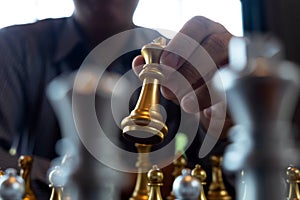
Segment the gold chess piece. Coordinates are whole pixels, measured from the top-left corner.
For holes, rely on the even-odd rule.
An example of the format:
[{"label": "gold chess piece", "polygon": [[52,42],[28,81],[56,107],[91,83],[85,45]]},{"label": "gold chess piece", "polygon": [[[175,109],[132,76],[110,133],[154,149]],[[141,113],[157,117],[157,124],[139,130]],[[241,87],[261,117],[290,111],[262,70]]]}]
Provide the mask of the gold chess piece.
[{"label": "gold chess piece", "polygon": [[31,187],[31,182],[30,175],[32,167],[33,161],[33,160],[32,156],[24,155],[23,155],[19,157],[18,161],[20,169],[20,175],[23,179],[25,183],[25,193],[23,199],[24,200],[35,200],[37,199],[36,196],[33,191]]},{"label": "gold chess piece", "polygon": [[204,169],[201,168],[201,165],[197,164],[193,170],[192,169],[191,175],[197,178],[198,178],[201,183],[201,189],[200,193],[199,200],[207,200],[207,198],[206,198],[204,190],[203,185],[206,185],[206,181],[207,175]]},{"label": "gold chess piece", "polygon": [[4,176],[5,174],[5,173],[0,167],[0,177]]},{"label": "gold chess piece", "polygon": [[142,70],[139,74],[139,78],[143,81],[143,83],[140,95],[134,110],[130,114],[130,115],[123,119],[121,123],[121,127],[123,131],[123,137],[135,143],[138,153],[138,160],[136,164],[138,171],[137,179],[134,191],[130,200],[148,200],[148,198],[147,173],[146,173],[149,169],[150,163],[149,158],[149,154],[152,145],[162,142],[168,131],[167,127],[164,123],[163,118],[160,112],[159,101],[159,91],[160,83],[164,78],[164,77],[159,68],[160,56],[166,44],[166,39],[161,37],[146,45],[142,48],[141,52],[146,62]]},{"label": "gold chess piece", "polygon": [[145,144],[156,144],[162,142],[164,138],[168,131],[167,127],[164,123],[163,118],[160,112],[159,101],[159,89],[160,83],[164,78],[163,74],[159,68],[160,57],[163,50],[166,44],[166,39],[161,37],[146,45],[142,48],[141,53],[147,63],[143,66],[143,70],[139,73],[139,77],[143,82],[142,89],[137,103],[135,109],[131,112],[129,116],[123,119],[121,123],[121,126],[123,130],[123,136],[127,139],[136,143]]},{"label": "gold chess piece", "polygon": [[[179,176],[182,174],[182,170],[187,166],[187,161],[185,157],[182,152],[179,152],[176,154],[180,155],[178,158],[173,161],[174,171],[173,169],[172,175],[174,178],[174,180]],[[175,200],[176,198],[174,194],[174,193],[173,189],[170,194],[167,198],[167,200]]]},{"label": "gold chess piece", "polygon": [[154,165],[150,171],[147,174],[149,190],[149,196],[148,200],[163,200],[161,194],[160,188],[163,184],[163,174],[161,170],[155,165]]},{"label": "gold chess piece", "polygon": [[209,187],[209,189],[207,197],[208,200],[230,200],[232,199],[230,195],[228,193],[226,189],[223,181],[221,168],[222,158],[221,156],[211,156],[212,168],[212,181]]},{"label": "gold chess piece", "polygon": [[300,183],[300,170],[294,167],[290,166],[287,169],[286,173],[287,177],[287,181],[289,184],[289,190],[287,200],[300,200],[300,194],[299,187],[298,183]]},{"label": "gold chess piece", "polygon": [[50,195],[50,200],[63,200],[63,188],[61,187],[51,186],[52,188],[51,197]]},{"label": "gold chess piece", "polygon": [[147,184],[148,183],[147,178],[147,171],[149,170],[150,166],[149,153],[152,145],[136,144],[135,145],[138,151],[138,159],[136,165],[137,169],[138,167],[138,171],[137,178],[135,188],[131,197],[130,200],[148,200],[148,194],[149,192]]}]

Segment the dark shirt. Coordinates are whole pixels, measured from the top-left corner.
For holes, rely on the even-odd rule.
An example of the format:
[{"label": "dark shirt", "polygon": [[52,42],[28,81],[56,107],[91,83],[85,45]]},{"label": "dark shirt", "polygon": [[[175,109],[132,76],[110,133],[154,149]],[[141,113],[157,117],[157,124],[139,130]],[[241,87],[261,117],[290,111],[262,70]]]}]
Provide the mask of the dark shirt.
[{"label": "dark shirt", "polygon": [[[88,55],[89,49],[85,48],[83,39],[73,18],[52,19],[47,19],[31,24],[11,26],[0,30],[0,101],[0,166],[3,170],[9,167],[18,168],[17,163],[18,155],[25,154],[34,155],[34,162],[31,177],[35,191],[39,199],[49,199],[49,192],[47,175],[47,171],[51,161],[57,156],[54,146],[61,137],[61,133],[57,119],[46,95],[46,89],[49,83],[55,78],[62,74],[68,74],[79,68],[84,59]],[[178,118],[180,114],[180,110],[178,106],[164,99],[168,116],[167,123],[170,133],[166,139],[166,143],[172,139],[180,122]],[[131,69],[131,63],[134,57],[141,52],[134,50],[111,65],[116,65],[109,70],[122,74]],[[198,157],[198,151],[204,136],[203,130],[194,140],[191,148],[187,151],[187,155],[193,164],[203,162],[205,167],[209,168],[208,159],[204,158],[201,162]],[[149,42],[156,38],[159,34],[153,31],[153,34],[147,35]],[[8,152],[15,148],[17,154],[12,157]],[[223,145],[219,145],[218,150],[223,149]]]}]

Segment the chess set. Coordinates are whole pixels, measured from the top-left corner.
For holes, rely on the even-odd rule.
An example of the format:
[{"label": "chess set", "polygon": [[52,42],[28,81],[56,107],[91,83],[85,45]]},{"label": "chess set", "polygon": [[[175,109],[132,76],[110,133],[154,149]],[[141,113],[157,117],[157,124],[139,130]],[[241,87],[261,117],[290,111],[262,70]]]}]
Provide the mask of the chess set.
[{"label": "chess set", "polygon": [[[134,142],[137,150],[137,175],[135,187],[129,200],[160,200],[164,199],[171,200],[229,200],[233,199],[246,200],[275,200],[279,199],[300,200],[299,184],[300,180],[300,170],[296,167],[299,162],[299,152],[297,146],[292,141],[290,131],[290,116],[293,110],[292,105],[297,97],[296,93],[299,91],[299,73],[291,63],[284,62],[280,63],[271,61],[268,50],[269,41],[264,40],[265,47],[259,38],[250,43],[244,39],[238,38],[233,41],[230,48],[244,47],[234,52],[244,53],[246,57],[245,63],[253,68],[241,68],[241,61],[234,62],[236,54],[232,53],[230,58],[231,66],[227,69],[221,70],[220,76],[224,78],[224,88],[228,98],[229,108],[233,118],[241,127],[237,133],[230,135],[232,142],[227,148],[223,156],[217,155],[211,156],[212,174],[212,183],[206,183],[207,174],[198,163],[192,170],[187,168],[187,159],[181,151],[173,162],[174,169],[172,176],[173,186],[167,197],[162,197],[161,188],[166,177],[156,163],[150,164],[149,155],[152,145],[162,142],[169,129],[164,123],[159,108],[159,86],[164,77],[159,68],[159,60],[166,43],[162,37],[144,46],[141,51],[146,63],[139,75],[143,83],[139,99],[134,110],[122,120],[121,125],[123,131],[122,136],[128,140]],[[19,158],[19,172],[15,169],[7,169],[0,172],[0,200],[33,200],[38,199],[32,189],[30,181],[30,173],[33,160],[31,156],[24,155]],[[49,180],[52,191],[50,200],[75,200],[84,198],[71,196],[73,192],[69,187],[69,182],[65,180],[71,177],[65,173],[63,166],[71,156],[66,155],[60,165],[55,166],[49,173]],[[236,172],[238,176],[237,183],[237,197],[231,197],[227,191],[223,181],[222,170],[223,166]],[[106,189],[100,191],[106,194],[105,199],[117,199]],[[206,194],[203,188],[206,184],[210,186]],[[280,183],[285,182],[285,187]],[[116,179],[113,183],[120,180]]]}]

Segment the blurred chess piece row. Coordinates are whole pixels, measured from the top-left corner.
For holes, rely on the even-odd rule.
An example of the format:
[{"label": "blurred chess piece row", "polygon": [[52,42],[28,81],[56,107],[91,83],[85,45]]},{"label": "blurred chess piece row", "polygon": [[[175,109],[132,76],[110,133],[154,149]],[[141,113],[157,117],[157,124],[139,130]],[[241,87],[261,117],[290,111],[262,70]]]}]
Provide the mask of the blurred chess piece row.
[{"label": "blurred chess piece row", "polygon": [[[176,166],[176,164],[181,163],[185,164],[186,160],[182,161],[182,157],[178,157],[176,161],[173,162],[174,167],[173,176],[175,176],[171,193],[166,199],[189,200],[228,200],[232,199],[225,188],[222,176],[222,168],[221,164],[222,158],[221,156],[211,156],[212,168],[212,175],[213,179],[209,186],[209,190],[207,196],[207,198],[203,187],[206,183],[206,179],[207,175],[204,169],[201,168],[201,165],[197,164],[193,170],[186,168],[186,164],[182,169],[182,166],[184,165]],[[163,184],[163,178],[164,176],[161,170],[155,165],[148,171],[147,176],[148,177],[149,195],[148,200],[162,200],[161,190],[160,188]]]}]

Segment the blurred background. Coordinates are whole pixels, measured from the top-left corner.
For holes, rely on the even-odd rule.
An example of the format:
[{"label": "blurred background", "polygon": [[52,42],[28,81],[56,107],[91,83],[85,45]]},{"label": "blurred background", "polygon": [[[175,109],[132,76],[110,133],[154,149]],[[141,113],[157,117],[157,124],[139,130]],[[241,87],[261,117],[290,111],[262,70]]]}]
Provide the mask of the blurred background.
[{"label": "blurred background", "polygon": [[[231,33],[237,36],[243,36],[242,23],[241,3],[240,0],[140,0],[138,7],[134,16],[134,21],[136,25],[151,28],[161,28],[173,31],[178,31],[187,20],[196,15],[201,15],[223,24]],[[11,25],[27,23],[46,18],[56,18],[70,16],[73,12],[74,7],[72,0],[0,0],[0,28]],[[156,10],[154,17],[153,15],[153,10]]]}]

